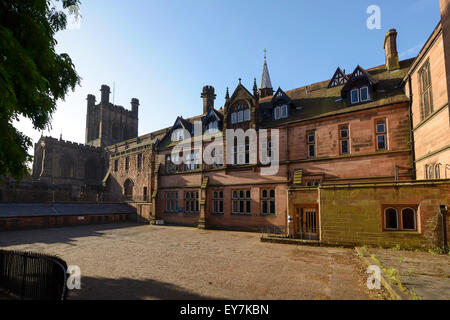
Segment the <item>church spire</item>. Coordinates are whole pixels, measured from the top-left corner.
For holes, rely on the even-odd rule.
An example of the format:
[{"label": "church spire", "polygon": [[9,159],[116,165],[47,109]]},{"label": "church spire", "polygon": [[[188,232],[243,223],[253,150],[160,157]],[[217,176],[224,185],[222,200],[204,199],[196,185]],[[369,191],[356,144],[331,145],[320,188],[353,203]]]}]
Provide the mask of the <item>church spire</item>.
[{"label": "church spire", "polygon": [[266,55],[267,51],[265,48],[264,53],[264,62],[262,75],[260,85],[259,91],[260,93],[260,97],[262,98],[273,95],[273,90],[267,64]]}]

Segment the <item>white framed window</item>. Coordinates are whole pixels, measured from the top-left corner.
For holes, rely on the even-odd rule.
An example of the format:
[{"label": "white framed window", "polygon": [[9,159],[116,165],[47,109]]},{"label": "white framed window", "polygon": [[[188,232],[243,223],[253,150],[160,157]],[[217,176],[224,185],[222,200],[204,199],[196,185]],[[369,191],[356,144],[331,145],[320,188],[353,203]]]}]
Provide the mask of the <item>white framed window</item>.
[{"label": "white framed window", "polygon": [[277,120],[280,118],[280,108],[278,107],[277,106],[274,110],[274,119]]},{"label": "white framed window", "polygon": [[315,132],[311,132],[309,133],[308,134],[308,158],[315,158],[316,156],[316,145]]},{"label": "white framed window", "polygon": [[362,87],[360,90],[360,101],[362,102],[370,100],[369,97],[369,91],[367,85],[366,87]]},{"label": "white framed window", "polygon": [[360,101],[359,93],[359,89],[355,89],[351,90],[351,102],[352,104],[357,103]]},{"label": "white framed window", "polygon": [[288,114],[288,110],[287,105],[283,105],[282,107],[281,105],[281,118],[287,118]]}]

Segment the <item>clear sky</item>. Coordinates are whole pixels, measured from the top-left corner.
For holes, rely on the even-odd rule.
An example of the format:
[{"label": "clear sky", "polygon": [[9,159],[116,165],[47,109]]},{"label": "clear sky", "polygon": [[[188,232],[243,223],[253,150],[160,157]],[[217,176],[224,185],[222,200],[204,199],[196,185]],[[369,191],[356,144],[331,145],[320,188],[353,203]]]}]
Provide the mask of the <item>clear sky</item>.
[{"label": "clear sky", "polygon": [[[216,108],[223,106],[226,86],[233,92],[240,77],[245,86],[251,90],[255,76],[259,85],[265,47],[272,84],[276,90],[279,86],[285,91],[309,84],[330,79],[338,66],[350,73],[358,64],[365,68],[374,67],[385,63],[383,44],[386,30],[396,28],[398,32],[398,49],[401,60],[415,57],[440,20],[439,0],[310,0],[285,0],[279,1],[257,0],[149,0],[82,0],[80,27],[60,32],[57,36],[59,53],[66,52],[70,54],[82,79],[81,85],[68,95],[65,101],[60,101],[52,122],[52,129],[43,133],[59,138],[61,132],[65,140],[85,142],[86,95],[95,94],[99,102],[101,84],[115,85],[114,103],[130,109],[131,97],[140,99],[139,136],[172,125],[179,114],[186,118],[202,113],[201,89],[205,85],[214,85],[217,95]],[[369,30],[365,24],[369,16],[366,11],[371,4],[381,7],[381,30]],[[41,134],[33,130],[29,121],[22,119],[16,126],[37,141]]]}]

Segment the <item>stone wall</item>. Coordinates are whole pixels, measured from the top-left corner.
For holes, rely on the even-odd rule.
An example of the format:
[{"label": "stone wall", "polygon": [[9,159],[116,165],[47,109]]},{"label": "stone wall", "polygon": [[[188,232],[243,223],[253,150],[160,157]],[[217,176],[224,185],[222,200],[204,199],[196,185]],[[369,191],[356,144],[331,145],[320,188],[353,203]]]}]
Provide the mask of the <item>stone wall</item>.
[{"label": "stone wall", "polygon": [[[349,245],[368,245],[388,247],[399,245],[403,248],[414,247],[429,248],[442,245],[442,226],[439,205],[450,205],[450,183],[446,181],[427,184],[415,183],[407,183],[396,186],[392,184],[362,185],[327,187],[320,189],[320,208],[321,242],[326,244]],[[417,208],[417,231],[386,231],[384,227],[384,209],[390,207],[406,207]],[[446,222],[450,228],[450,221]]]}]

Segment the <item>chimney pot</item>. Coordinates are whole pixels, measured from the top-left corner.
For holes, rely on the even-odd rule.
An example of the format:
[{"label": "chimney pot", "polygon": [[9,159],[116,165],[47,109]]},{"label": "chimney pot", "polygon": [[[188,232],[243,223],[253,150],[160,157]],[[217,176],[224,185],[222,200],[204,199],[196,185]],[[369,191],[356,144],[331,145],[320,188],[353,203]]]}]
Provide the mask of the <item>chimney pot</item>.
[{"label": "chimney pot", "polygon": [[386,34],[384,42],[385,55],[386,59],[386,67],[388,71],[392,71],[395,70],[400,69],[399,60],[397,49],[397,33],[396,29],[390,29]]},{"label": "chimney pot", "polygon": [[214,108],[214,101],[216,98],[215,90],[214,87],[210,86],[206,85],[208,86],[204,86],[201,95],[202,100],[203,98],[203,113],[205,113],[209,112],[209,110]]}]

